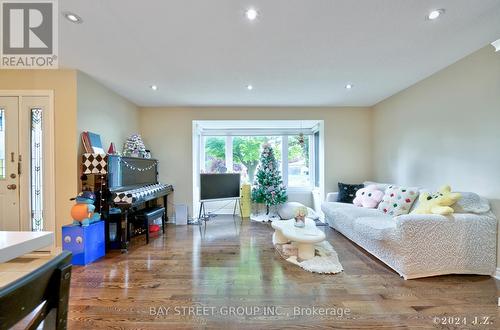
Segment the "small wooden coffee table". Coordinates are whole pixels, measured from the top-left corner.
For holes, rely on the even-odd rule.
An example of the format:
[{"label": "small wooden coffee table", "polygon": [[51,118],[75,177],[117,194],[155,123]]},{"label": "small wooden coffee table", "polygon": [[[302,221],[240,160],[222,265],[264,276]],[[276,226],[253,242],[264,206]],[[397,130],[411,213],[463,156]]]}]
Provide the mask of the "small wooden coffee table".
[{"label": "small wooden coffee table", "polygon": [[325,233],[317,228],[314,220],[307,218],[305,220],[305,227],[301,228],[295,226],[295,219],[285,220],[274,220],[271,225],[275,230],[273,237],[273,243],[278,244],[284,244],[292,241],[298,248],[298,257],[304,260],[313,258],[315,254],[314,244],[325,240]]}]

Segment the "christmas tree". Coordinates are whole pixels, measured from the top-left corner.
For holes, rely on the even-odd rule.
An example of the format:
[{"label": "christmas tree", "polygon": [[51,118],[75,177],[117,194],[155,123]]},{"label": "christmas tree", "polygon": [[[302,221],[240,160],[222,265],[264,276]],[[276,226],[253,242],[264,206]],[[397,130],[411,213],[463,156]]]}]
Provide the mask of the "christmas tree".
[{"label": "christmas tree", "polygon": [[146,153],[146,149],[143,141],[140,135],[138,134],[132,134],[125,142],[123,148],[123,155],[125,156],[140,157],[145,157]]},{"label": "christmas tree", "polygon": [[281,176],[273,149],[267,142],[264,145],[255,177],[252,189],[252,201],[259,203],[266,203],[266,214],[269,214],[269,206],[281,204],[287,201],[287,195],[285,186],[283,185]]}]

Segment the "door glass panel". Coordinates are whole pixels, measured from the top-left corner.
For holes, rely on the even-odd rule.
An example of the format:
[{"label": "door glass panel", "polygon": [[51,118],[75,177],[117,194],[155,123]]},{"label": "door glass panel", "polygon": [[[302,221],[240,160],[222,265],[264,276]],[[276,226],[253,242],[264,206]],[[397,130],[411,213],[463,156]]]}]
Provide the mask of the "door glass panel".
[{"label": "door glass panel", "polygon": [[43,231],[43,198],[42,187],[43,179],[42,175],[43,171],[42,168],[43,164],[42,141],[42,109],[38,108],[31,109],[31,168],[31,213],[32,231]]},{"label": "door glass panel", "polygon": [[6,144],[5,137],[5,110],[0,108],[0,180],[6,179],[5,178],[5,148]]}]

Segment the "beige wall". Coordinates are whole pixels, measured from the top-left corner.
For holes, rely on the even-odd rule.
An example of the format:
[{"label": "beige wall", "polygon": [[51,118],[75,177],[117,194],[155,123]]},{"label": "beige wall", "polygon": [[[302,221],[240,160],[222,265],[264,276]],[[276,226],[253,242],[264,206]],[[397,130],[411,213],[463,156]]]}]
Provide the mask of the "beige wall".
[{"label": "beige wall", "polygon": [[500,207],[497,206],[500,199],[500,53],[495,53],[491,46],[487,46],[428,78],[374,106],[373,126],[374,132],[374,164],[376,180],[435,187],[449,182],[456,191],[473,191],[492,199],[499,217]]},{"label": "beige wall", "polygon": [[117,94],[101,84],[83,72],[77,72],[77,104],[78,108],[77,119],[77,141],[79,148],[79,154],[83,151],[82,147],[80,134],[84,131],[89,131],[100,134],[104,150],[107,151],[111,142],[115,143],[116,148],[120,151],[126,138],[132,134],[138,132],[139,127],[138,109],[136,105]]},{"label": "beige wall", "polygon": [[80,132],[84,130],[89,130],[101,134],[104,148],[109,147],[109,142],[114,141],[118,149],[128,134],[138,131],[138,114],[137,107],[95,81],[85,74],[74,70],[0,70],[0,90],[52,90],[54,94],[55,134],[55,156],[56,184],[55,188],[56,200],[56,242],[59,246],[61,241],[60,234],[61,226],[72,222],[70,215],[70,210],[73,203],[69,199],[75,196],[78,191],[79,176]]},{"label": "beige wall", "polygon": [[192,167],[192,120],[216,120],[220,119],[233,120],[252,120],[307,119],[324,120],[324,126],[325,138],[328,142],[325,151],[325,188],[327,192],[336,190],[337,181],[360,182],[371,177],[371,153],[370,149],[371,127],[371,111],[367,108],[236,108],[222,107],[218,108],[140,108],[140,128],[146,144],[152,151],[154,157],[160,160],[160,181],[173,184],[175,189],[174,202],[189,204],[191,209],[193,194]]},{"label": "beige wall", "polygon": [[77,172],[75,167],[77,148],[74,137],[76,129],[77,106],[76,87],[76,71],[72,70],[0,70],[0,90],[54,90],[55,126],[55,169],[56,173],[55,182],[56,208],[56,241],[59,246],[61,240],[60,236],[61,226],[68,223],[71,223],[70,210],[72,203],[69,199],[75,196],[77,189]]}]

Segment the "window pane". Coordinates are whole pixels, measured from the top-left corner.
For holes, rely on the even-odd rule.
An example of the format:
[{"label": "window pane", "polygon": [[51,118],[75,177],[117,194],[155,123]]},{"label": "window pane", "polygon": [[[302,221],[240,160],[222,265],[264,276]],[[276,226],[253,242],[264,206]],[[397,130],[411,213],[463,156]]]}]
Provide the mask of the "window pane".
[{"label": "window pane", "polygon": [[309,172],[310,174],[309,147],[309,136],[305,134],[302,138],[299,136],[288,136],[288,186],[293,187],[300,187],[311,186],[310,177]]},{"label": "window pane", "polygon": [[257,166],[259,163],[262,146],[265,143],[270,143],[274,150],[275,156],[279,166],[281,169],[281,137],[277,136],[265,137],[267,136],[234,136],[232,141],[233,147],[233,173],[241,173],[242,182],[252,183],[254,178]]},{"label": "window pane", "polygon": [[4,109],[0,109],[0,179],[5,179],[5,128],[4,130],[5,122],[5,113]]},{"label": "window pane", "polygon": [[42,109],[36,108],[31,110],[31,201],[32,231],[43,231],[43,200],[42,185],[43,179],[42,158]]},{"label": "window pane", "polygon": [[226,173],[227,171],[225,160],[225,137],[205,137],[205,173]]},{"label": "window pane", "polygon": [[314,160],[314,166],[315,170],[314,175],[315,175],[314,179],[315,183],[315,186],[318,187],[320,186],[319,181],[319,172],[320,174],[319,165],[319,132],[315,132],[314,135],[314,156],[313,154]]}]

